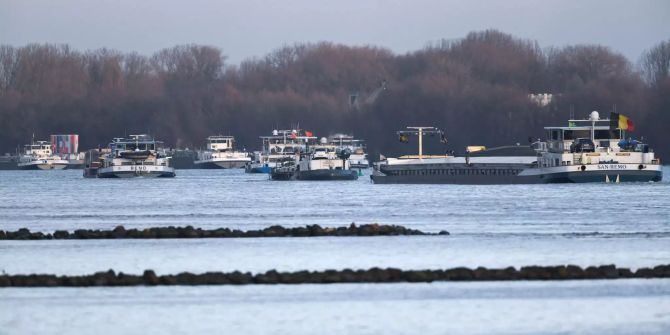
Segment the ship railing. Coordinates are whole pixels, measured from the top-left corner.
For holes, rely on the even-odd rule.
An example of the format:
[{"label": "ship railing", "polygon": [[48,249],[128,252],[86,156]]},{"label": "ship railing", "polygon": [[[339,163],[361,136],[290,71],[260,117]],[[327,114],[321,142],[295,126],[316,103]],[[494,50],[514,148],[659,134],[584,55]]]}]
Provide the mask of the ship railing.
[{"label": "ship railing", "polygon": [[437,158],[448,158],[451,156],[447,155],[422,155],[421,157],[418,155],[404,155],[397,158],[400,159],[417,159],[424,158],[422,159]]}]

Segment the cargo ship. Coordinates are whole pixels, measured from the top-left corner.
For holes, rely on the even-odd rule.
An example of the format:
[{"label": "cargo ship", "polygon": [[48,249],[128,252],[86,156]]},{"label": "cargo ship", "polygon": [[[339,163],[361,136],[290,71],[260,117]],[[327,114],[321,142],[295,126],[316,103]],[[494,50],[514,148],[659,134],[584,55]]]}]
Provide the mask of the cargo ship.
[{"label": "cargo ship", "polygon": [[431,127],[411,127],[397,133],[403,142],[412,134],[419,137],[419,155],[387,158],[375,163],[371,179],[376,184],[394,183],[399,184],[524,184],[547,183],[620,182],[656,182],[662,180],[662,169],[661,162],[648,145],[631,138],[626,139],[626,133],[634,130],[633,126],[624,116],[614,113],[607,119],[600,119],[598,112],[592,112],[588,119],[568,120],[568,126],[544,127],[548,137],[543,141],[539,140],[527,146],[516,145],[489,149],[478,146],[469,146],[465,156],[458,157],[452,154],[434,156],[422,154],[422,146],[423,136],[437,134],[444,139],[444,134],[441,130]]},{"label": "cargo ship", "polygon": [[166,151],[162,146],[162,142],[158,141],[147,135],[130,135],[129,139],[120,138],[116,138],[109,144],[109,153],[103,157],[101,166],[97,169],[97,178],[121,178],[144,177],[175,177],[175,171],[170,162],[170,157],[166,155]]},{"label": "cargo ship", "polygon": [[287,157],[280,161],[278,165],[271,170],[271,178],[274,180],[312,180],[325,181],[348,180],[354,180],[358,179],[358,171],[352,170],[349,159],[352,152],[347,148],[339,148],[335,145],[328,142],[327,138],[322,138],[319,144],[311,145],[308,144],[306,153],[297,154],[292,157]]}]

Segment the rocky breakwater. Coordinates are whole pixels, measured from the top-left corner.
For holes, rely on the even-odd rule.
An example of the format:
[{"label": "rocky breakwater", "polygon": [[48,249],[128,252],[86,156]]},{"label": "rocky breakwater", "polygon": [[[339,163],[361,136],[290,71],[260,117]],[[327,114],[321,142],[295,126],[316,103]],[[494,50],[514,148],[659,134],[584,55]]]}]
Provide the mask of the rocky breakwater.
[{"label": "rocky breakwater", "polygon": [[13,275],[0,275],[0,287],[78,287],[101,286],[141,286],[170,285],[240,285],[263,284],[318,284],[341,283],[396,283],[400,282],[423,283],[442,281],[502,281],[525,280],[578,280],[642,278],[670,278],[670,265],[659,265],[652,268],[640,268],[635,271],[625,268],[618,268],[614,265],[592,266],[584,268],[573,265],[561,266],[529,266],[518,269],[511,267],[499,269],[489,269],[481,267],[473,269],[461,267],[443,270],[405,270],[390,268],[385,269],[373,268],[366,270],[337,270],[315,271],[280,272],[273,270],[258,274],[236,272],[211,272],[196,274],[186,272],[173,275],[157,275],[153,270],[147,270],[141,275],[116,273],[112,270],[81,276],[59,276],[47,274]]},{"label": "rocky breakwater", "polygon": [[249,230],[245,231],[227,228],[207,229],[195,228],[191,226],[181,227],[157,227],[141,229],[127,229],[123,226],[118,226],[111,230],[91,230],[81,229],[71,232],[63,230],[58,230],[52,233],[32,232],[26,228],[22,228],[16,231],[0,231],[0,240],[41,240],[64,239],[153,239],[176,238],[248,238],[271,237],[304,237],[327,236],[382,236],[405,235],[450,235],[445,230],[438,233],[427,233],[417,230],[395,225],[364,224],[359,226],[353,223],[349,226],[333,227],[322,227],[318,225],[309,225],[298,227],[285,227],[277,225],[258,230]]}]

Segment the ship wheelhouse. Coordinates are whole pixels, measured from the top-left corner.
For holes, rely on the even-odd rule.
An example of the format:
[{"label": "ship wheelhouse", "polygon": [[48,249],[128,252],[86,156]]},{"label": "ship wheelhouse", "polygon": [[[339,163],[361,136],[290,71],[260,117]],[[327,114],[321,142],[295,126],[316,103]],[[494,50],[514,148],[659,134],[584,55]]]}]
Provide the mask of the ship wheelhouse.
[{"label": "ship wheelhouse", "polygon": [[52,155],[52,147],[50,142],[46,141],[35,141],[35,142],[25,145],[24,150],[27,155],[31,155],[39,157],[48,157]]},{"label": "ship wheelhouse", "polygon": [[209,136],[207,139],[207,149],[216,152],[223,152],[232,151],[234,144],[235,140],[233,136]]},{"label": "ship wheelhouse", "polygon": [[142,152],[159,156],[159,154],[163,149],[163,142],[154,140],[153,138],[147,135],[130,135],[130,138],[126,139],[122,138],[115,138],[110,144],[110,149],[113,157],[123,157],[123,153],[134,152]]},{"label": "ship wheelhouse", "polygon": [[610,128],[610,119],[599,119],[597,112],[593,112],[588,120],[569,120],[568,126],[545,127],[546,135],[546,142],[537,142],[538,159],[537,163],[538,167],[549,167],[596,164],[626,164],[641,163],[641,167],[645,164],[659,164],[649,146],[636,140],[626,138],[625,130]]},{"label": "ship wheelhouse", "polygon": [[[618,143],[622,137],[622,131],[617,129],[613,131],[609,129],[609,125],[597,125],[593,127],[584,125],[580,126],[574,125],[566,127],[545,127],[547,138],[547,151],[561,153],[559,152],[569,151],[573,143],[579,139],[591,139],[596,147],[605,149],[609,148],[613,150],[618,148]],[[571,124],[576,124],[577,120],[570,120]]]}]

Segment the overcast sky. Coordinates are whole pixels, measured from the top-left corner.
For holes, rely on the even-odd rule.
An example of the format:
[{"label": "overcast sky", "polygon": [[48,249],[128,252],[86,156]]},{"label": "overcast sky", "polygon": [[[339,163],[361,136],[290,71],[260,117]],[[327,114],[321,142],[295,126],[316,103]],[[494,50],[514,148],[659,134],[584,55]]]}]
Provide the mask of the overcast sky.
[{"label": "overcast sky", "polygon": [[78,49],[94,49],[103,47],[149,54],[161,48],[193,43],[217,46],[229,57],[229,63],[237,63],[247,57],[261,56],[285,44],[300,42],[330,41],[352,45],[368,44],[385,47],[399,53],[421,49],[427,42],[464,37],[469,31],[493,28],[521,37],[537,40],[542,47],[586,43],[607,45],[635,62],[644,50],[663,40],[670,38],[670,0],[587,0],[565,1],[543,0],[539,1],[523,0],[478,1],[426,0],[401,1],[389,0],[283,0],[279,1],[241,0],[184,0],[0,0],[0,43],[21,46],[30,43],[67,43]]}]

